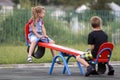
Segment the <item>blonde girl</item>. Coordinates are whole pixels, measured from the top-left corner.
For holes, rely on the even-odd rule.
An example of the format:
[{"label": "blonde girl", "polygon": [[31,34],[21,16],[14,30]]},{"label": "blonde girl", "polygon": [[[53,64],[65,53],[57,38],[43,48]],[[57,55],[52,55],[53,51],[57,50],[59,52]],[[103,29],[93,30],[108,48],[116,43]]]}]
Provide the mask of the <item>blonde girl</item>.
[{"label": "blonde girl", "polygon": [[[28,62],[32,62],[32,54],[36,45],[41,38],[47,37],[49,41],[49,43],[56,43],[54,41],[47,36],[46,31],[43,20],[43,18],[45,14],[45,8],[42,6],[35,6],[37,7],[32,7],[31,12],[32,10],[32,19],[33,21],[30,26],[29,30],[30,34],[29,32],[28,37],[30,41],[31,42],[29,51],[28,56],[27,62],[28,60]],[[52,54],[52,56],[55,56],[56,54],[54,50],[51,50]],[[59,63],[59,60],[56,61]]]}]

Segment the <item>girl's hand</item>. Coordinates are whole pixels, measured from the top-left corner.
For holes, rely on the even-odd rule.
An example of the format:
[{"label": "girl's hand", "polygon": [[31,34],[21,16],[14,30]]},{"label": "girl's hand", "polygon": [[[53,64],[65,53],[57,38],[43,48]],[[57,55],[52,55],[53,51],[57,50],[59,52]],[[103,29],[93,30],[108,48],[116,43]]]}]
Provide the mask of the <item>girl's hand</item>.
[{"label": "girl's hand", "polygon": [[44,38],[46,36],[42,35],[39,35],[39,38]]},{"label": "girl's hand", "polygon": [[46,36],[45,34],[44,37],[48,38],[47,34]]}]

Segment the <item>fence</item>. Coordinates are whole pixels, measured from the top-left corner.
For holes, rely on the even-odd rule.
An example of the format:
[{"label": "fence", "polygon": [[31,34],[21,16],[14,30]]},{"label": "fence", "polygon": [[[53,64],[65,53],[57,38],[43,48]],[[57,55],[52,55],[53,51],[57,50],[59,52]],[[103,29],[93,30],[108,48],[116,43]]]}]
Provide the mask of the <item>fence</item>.
[{"label": "fence", "polygon": [[[93,16],[99,16],[102,18],[103,22],[103,30],[107,33],[109,37],[109,41],[111,41],[116,44],[120,44],[120,26],[119,28],[120,22],[120,12],[106,11],[85,11],[78,13],[74,12],[76,11],[72,11],[54,10],[47,10],[44,19],[45,25],[47,32],[48,35],[52,38],[58,43],[74,44],[83,43],[87,43],[87,38],[88,34],[91,30],[90,24],[89,23],[89,19]],[[11,12],[13,13],[4,13],[0,12],[0,43],[12,43],[25,42],[24,31],[24,26],[27,21],[28,21],[31,16],[31,14],[30,10],[26,10],[24,9],[22,10],[15,10]]]}]

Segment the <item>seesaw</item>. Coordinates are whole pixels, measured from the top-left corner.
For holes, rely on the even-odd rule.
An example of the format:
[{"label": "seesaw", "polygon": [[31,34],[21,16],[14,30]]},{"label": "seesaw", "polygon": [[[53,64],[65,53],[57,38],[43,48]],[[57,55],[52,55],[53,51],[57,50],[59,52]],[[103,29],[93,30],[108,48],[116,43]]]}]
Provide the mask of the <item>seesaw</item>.
[{"label": "seesaw", "polygon": [[[68,75],[72,75],[71,74],[70,70],[68,66],[68,62],[71,57],[74,57],[75,59],[76,56],[84,54],[84,52],[70,48],[58,45],[54,44],[48,43],[39,42],[38,45],[38,47],[36,51],[34,51],[32,56],[36,58],[40,58],[43,57],[43,56],[45,52],[45,48],[47,48],[55,50],[60,52],[60,54],[54,57],[52,61],[52,64],[50,69],[49,74],[52,74],[53,66],[54,68],[54,63],[55,63],[57,58],[60,57],[62,60],[64,64],[64,68],[62,73],[64,74],[67,69]],[[29,52],[29,48],[30,44],[29,46],[30,42],[28,38],[29,31],[29,27],[32,22],[31,18],[27,24],[26,22],[25,28],[25,32],[26,44],[28,47],[27,52]],[[78,61],[77,63],[81,73],[83,74],[83,70],[81,65]],[[67,56],[67,59],[63,58],[66,56]]]},{"label": "seesaw", "polygon": [[[45,52],[45,48],[47,48],[55,50],[60,52],[60,54],[54,57],[52,61],[52,64],[50,68],[49,74],[53,74],[52,73],[54,66],[54,65],[56,61],[56,59],[60,57],[62,60],[64,64],[64,67],[62,73],[64,74],[66,70],[69,76],[70,74],[71,76],[70,68],[69,70],[68,63],[70,58],[72,57],[76,58],[75,57],[79,55],[82,55],[86,52],[81,51],[66,47],[55,44],[47,43],[39,42],[38,45],[38,47],[36,51],[34,51],[32,56],[36,58],[40,58],[43,57],[43,56]],[[108,63],[110,59],[112,53],[113,45],[112,43],[108,42],[103,44],[102,44],[97,54],[98,54],[96,59],[93,59],[91,62],[95,64],[97,64],[99,62],[103,62]],[[28,38],[29,30],[29,26],[32,22],[32,20],[30,20],[25,26],[25,33],[26,43],[28,47],[27,52],[29,51],[30,42]],[[83,69],[80,63],[78,61],[77,63],[81,74],[85,74],[84,73]],[[65,58],[66,57],[68,58]]]},{"label": "seesaw", "polygon": [[[52,74],[53,69],[56,62],[57,57],[58,58],[61,58],[63,62],[64,66],[63,70],[62,71],[62,72],[64,75],[66,70],[69,76],[70,74],[71,76],[71,72],[68,65],[69,60],[71,57],[75,57],[74,58],[79,55],[83,55],[85,52],[77,50],[70,48],[55,44],[47,43],[39,42],[38,45],[37,51],[33,53],[33,57],[38,58],[44,57],[43,56],[45,52],[45,48],[52,49],[60,52],[59,53],[59,54],[53,58],[51,66],[49,72],[49,74]],[[82,67],[80,63],[78,62],[77,62],[79,70],[80,70],[80,74],[84,75],[84,72]],[[66,57],[68,58],[65,58]]]},{"label": "seesaw", "polygon": [[[39,42],[38,45],[39,46],[55,50],[60,52],[60,54],[54,57],[52,63],[51,67],[50,68],[49,74],[53,74],[52,73],[54,66],[54,65],[56,61],[56,59],[60,57],[62,60],[64,64],[64,67],[62,73],[64,74],[67,69],[68,76],[69,75],[71,75],[70,68],[69,70],[68,63],[70,58],[72,57],[76,58],[75,57],[79,55],[83,55],[87,53],[87,52],[80,51],[75,49],[70,48],[55,44],[47,43]],[[112,52],[114,45],[110,42],[106,42],[102,44],[101,45],[98,51],[98,53],[96,59],[90,60],[90,63],[94,64],[101,63],[106,63],[106,65],[109,61],[111,57]],[[84,72],[82,67],[80,63],[78,62],[77,61],[78,67],[79,69],[81,74],[84,75]],[[103,67],[103,70],[104,71],[107,71],[105,70],[104,69]],[[66,55],[67,59],[65,57]]]},{"label": "seesaw", "polygon": [[[53,74],[52,73],[54,66],[55,63],[57,58],[61,58],[64,64],[64,67],[62,73],[64,74],[67,69],[68,76],[69,75],[71,75],[71,72],[68,66],[69,59],[72,57],[74,57],[74,58],[79,55],[83,55],[85,52],[77,50],[70,48],[55,44],[47,43],[40,42],[39,41],[38,46],[45,47],[46,48],[55,50],[60,52],[59,55],[58,55],[53,58],[49,73],[49,74]],[[81,74],[84,75],[84,72],[82,67],[80,63],[78,62],[77,61],[78,67],[79,69]],[[66,56],[67,58],[68,59],[65,58]]]}]

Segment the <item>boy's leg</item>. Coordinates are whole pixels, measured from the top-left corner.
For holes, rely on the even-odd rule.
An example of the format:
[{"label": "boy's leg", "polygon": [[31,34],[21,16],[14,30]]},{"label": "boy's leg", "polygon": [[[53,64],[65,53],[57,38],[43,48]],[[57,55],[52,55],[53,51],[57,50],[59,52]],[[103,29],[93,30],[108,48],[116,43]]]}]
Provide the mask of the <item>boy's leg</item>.
[{"label": "boy's leg", "polygon": [[[94,72],[90,73],[93,75],[98,75],[98,72],[96,70],[96,65],[95,64],[90,62],[91,59],[92,61],[92,56],[91,58],[87,57],[89,56],[85,57],[85,54],[83,58],[88,64],[89,62],[89,65],[93,67],[95,69]],[[88,54],[88,53],[87,52],[87,54]]]},{"label": "boy's leg", "polygon": [[86,72],[87,71],[85,75],[85,76],[89,76],[90,75],[95,71],[94,67],[90,65],[83,59],[79,56],[76,56],[76,60],[85,66],[87,68]]},{"label": "boy's leg", "polygon": [[96,64],[94,64],[90,63],[90,64],[95,70],[92,74],[93,75],[98,75],[100,74],[96,71]]},{"label": "boy's leg", "polygon": [[108,75],[114,75],[114,71],[115,71],[112,66],[112,64],[111,66],[108,62],[107,67],[108,65]]},{"label": "boy's leg", "polygon": [[104,74],[106,70],[106,64],[104,63],[98,63],[98,69],[97,70],[99,74]]}]

